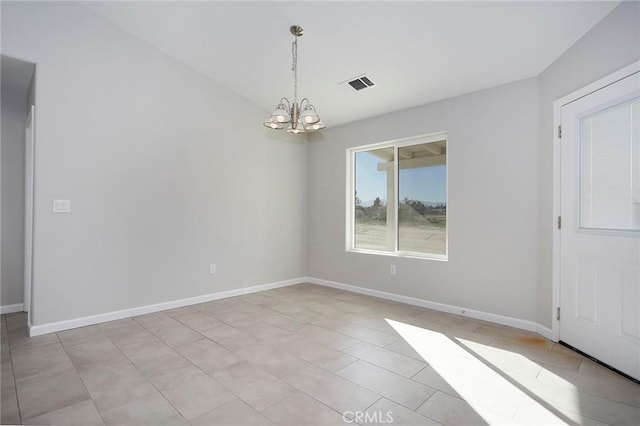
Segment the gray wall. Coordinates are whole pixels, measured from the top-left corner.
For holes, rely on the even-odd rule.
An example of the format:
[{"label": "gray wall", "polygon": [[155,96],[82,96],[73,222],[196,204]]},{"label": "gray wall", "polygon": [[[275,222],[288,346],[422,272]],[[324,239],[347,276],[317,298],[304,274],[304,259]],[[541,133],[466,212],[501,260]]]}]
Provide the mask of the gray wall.
[{"label": "gray wall", "polygon": [[[552,244],[553,138],[552,127],[553,101],[637,60],[640,55],[640,2],[624,2],[536,78],[327,130],[311,145],[309,190],[311,196],[309,207],[309,275],[320,278],[533,321],[551,327]],[[345,168],[345,148],[444,130],[449,131],[449,262],[444,262],[349,253],[344,250],[345,174],[334,172]],[[390,263],[398,264],[398,276],[390,276]]]},{"label": "gray wall", "polygon": [[[300,277],[306,274],[306,169],[307,147],[297,139],[271,136],[261,124],[267,112],[73,3],[2,2],[2,51],[37,63],[36,145],[34,270],[32,323],[36,325]],[[71,200],[71,214],[52,214],[51,203],[56,198]],[[209,275],[209,263],[217,263],[218,274]]]},{"label": "gray wall", "polygon": [[578,41],[539,76],[540,97],[540,138],[538,159],[539,213],[538,226],[540,230],[538,250],[539,265],[538,298],[538,322],[550,328],[552,316],[552,245],[553,231],[553,102],[558,99],[640,59],[640,2],[625,1]]},{"label": "gray wall", "polygon": [[[638,2],[624,3],[538,77],[328,130],[307,147],[290,139],[276,139],[259,125],[268,113],[72,3],[2,3],[2,51],[38,63],[37,124],[33,321],[34,325],[309,275],[317,277],[538,322],[549,327],[551,315],[551,196],[552,186],[551,115],[552,101],[639,58]],[[449,188],[450,260],[446,262],[357,254],[344,252],[345,148],[445,130],[449,132]],[[51,199],[71,199],[72,214],[52,215]],[[208,275],[208,263],[218,263],[218,275]],[[390,263],[398,264],[398,275],[388,275]]]},{"label": "gray wall", "polygon": [[[537,260],[537,176],[538,135],[537,80],[530,79],[328,130],[322,133],[321,139],[310,144],[309,217],[309,275],[315,277],[488,312],[532,321],[536,319]],[[345,148],[441,131],[448,131],[448,196],[449,262],[345,252]],[[388,266],[393,263],[397,265],[397,275],[390,275]]]},{"label": "gray wall", "polygon": [[19,304],[23,303],[24,273],[24,198],[25,126],[27,103],[26,93],[12,85],[3,75],[0,95],[1,103],[1,133],[0,137],[1,177],[1,226],[2,230],[0,247],[1,253],[0,306]]}]

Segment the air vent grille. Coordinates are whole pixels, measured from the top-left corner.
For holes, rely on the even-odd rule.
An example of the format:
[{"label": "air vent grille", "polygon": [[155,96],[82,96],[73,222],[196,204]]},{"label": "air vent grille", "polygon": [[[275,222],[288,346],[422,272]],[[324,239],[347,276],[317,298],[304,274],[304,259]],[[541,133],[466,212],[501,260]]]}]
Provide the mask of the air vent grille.
[{"label": "air vent grille", "polygon": [[374,86],[375,84],[372,80],[365,75],[358,77],[348,81],[348,83],[354,90],[358,91]]}]

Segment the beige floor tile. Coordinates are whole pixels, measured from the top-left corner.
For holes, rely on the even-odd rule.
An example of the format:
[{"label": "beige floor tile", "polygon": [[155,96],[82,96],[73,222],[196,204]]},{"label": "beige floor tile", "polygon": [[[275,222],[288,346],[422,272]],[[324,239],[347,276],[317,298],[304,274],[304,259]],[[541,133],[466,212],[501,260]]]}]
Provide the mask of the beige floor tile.
[{"label": "beige floor tile", "polygon": [[106,333],[108,330],[115,329],[123,327],[139,325],[133,318],[122,318],[124,319],[115,320],[97,324],[98,327]]},{"label": "beige floor tile", "polygon": [[236,354],[258,367],[271,374],[277,377],[283,378],[310,365],[309,363],[294,356],[285,349],[279,350],[270,345],[264,344],[257,344],[237,350]]},{"label": "beige floor tile", "polygon": [[476,342],[463,342],[462,347],[471,352],[471,354],[495,368],[503,372],[508,376],[518,376],[516,377],[526,376],[534,378],[542,371],[542,367],[537,363],[518,353],[490,346],[474,343]]},{"label": "beige floor tile", "polygon": [[333,330],[337,328],[345,325],[347,323],[340,321],[334,317],[330,317],[320,313],[307,310],[305,310],[291,315],[299,320],[310,324],[314,326],[321,327],[328,330]]},{"label": "beige floor tile", "polygon": [[75,368],[80,372],[86,371],[95,368],[102,367],[114,364],[129,364],[128,360],[120,350],[109,339],[105,340],[101,340],[91,341],[66,348],[66,350]]},{"label": "beige floor tile", "polygon": [[578,371],[582,359],[576,354],[562,353],[556,352],[550,349],[541,349],[533,347],[529,345],[518,344],[506,339],[496,338],[491,344],[491,346],[519,354],[527,358],[532,361],[549,365]]},{"label": "beige floor tile", "polygon": [[259,313],[264,311],[264,308],[254,303],[251,303],[242,299],[242,297],[233,298],[234,302],[231,306],[235,311],[246,313]]},{"label": "beige floor tile", "polygon": [[603,423],[598,421],[567,410],[559,410],[547,404],[532,399],[524,402],[518,409],[511,422],[517,425],[528,425],[532,426],[547,425],[565,425],[569,424],[585,426],[610,426],[606,423]]},{"label": "beige floor tile", "polygon": [[3,392],[7,390],[15,389],[15,380],[13,370],[12,362],[10,358],[0,363],[0,391]]},{"label": "beige floor tile", "polygon": [[191,425],[196,426],[267,426],[271,424],[267,419],[248,405],[240,400],[236,399],[218,407],[190,421]]},{"label": "beige floor tile", "polygon": [[235,323],[235,327],[242,331],[268,343],[269,342],[277,340],[286,340],[296,338],[297,335],[284,329],[262,321],[256,317]]},{"label": "beige floor tile", "polygon": [[580,365],[579,369],[579,373],[586,376],[604,380],[613,381],[619,383],[627,383],[631,382],[629,379],[595,362],[588,359],[583,359]]},{"label": "beige floor tile", "polygon": [[571,390],[579,389],[580,392],[586,393],[613,401],[637,407],[640,407],[640,385],[636,384],[629,380],[623,381],[616,381],[604,380],[599,378],[560,368],[554,367],[547,367],[538,375],[537,380],[548,387],[561,388],[565,388]]},{"label": "beige floor tile", "polygon": [[433,396],[422,405],[416,412],[423,415],[444,425],[486,425],[490,424],[468,404],[462,400],[440,392],[436,392]]},{"label": "beige floor tile", "polygon": [[430,366],[425,367],[410,379],[423,384],[432,388],[456,397],[461,398],[454,388],[440,375]]},{"label": "beige floor tile", "polygon": [[217,343],[229,350],[234,351],[245,347],[249,347],[256,344],[261,344],[262,342],[257,338],[228,325],[224,325],[216,327],[210,329],[201,331],[202,334]]},{"label": "beige floor tile", "polygon": [[341,413],[349,410],[354,411],[362,411],[379,399],[379,395],[334,374],[317,367],[309,367],[294,374],[286,378],[285,381],[326,405]]},{"label": "beige floor tile", "polygon": [[394,425],[419,426],[441,426],[441,424],[417,413],[414,411],[387,399],[382,398],[366,410],[360,415],[355,414],[353,418],[355,421],[363,425],[379,425],[383,424]]},{"label": "beige floor tile", "polygon": [[153,385],[136,370],[131,363],[130,366],[125,368],[119,366],[110,368],[108,367],[95,369],[81,374],[81,377],[85,386],[99,411],[104,412],[152,394],[156,391]]},{"label": "beige floor tile", "polygon": [[182,324],[179,323],[175,324],[156,327],[152,327],[148,328],[154,335],[163,341],[169,346],[174,347],[187,343],[202,339],[202,335],[190,328]]},{"label": "beige floor tile", "polygon": [[388,399],[404,406],[412,410],[416,409],[432,395],[435,393],[435,389],[416,382],[363,361],[359,361],[335,373],[347,379]]},{"label": "beige floor tile", "polygon": [[167,326],[168,325],[173,325],[179,322],[162,312],[158,312],[134,317],[133,318],[136,322],[146,328]]},{"label": "beige floor tile", "polygon": [[360,342],[359,340],[334,332],[325,328],[311,325],[303,328],[297,331],[298,334],[303,337],[307,337],[321,344],[337,350],[343,350]]},{"label": "beige floor tile", "polygon": [[271,302],[273,298],[259,293],[252,293],[254,294],[249,294],[239,297],[241,300],[258,305],[263,305],[263,304]]},{"label": "beige floor tile", "polygon": [[29,425],[40,425],[91,426],[105,425],[102,418],[91,400],[86,400],[81,402],[62,408],[28,420]]},{"label": "beige floor tile", "polygon": [[8,340],[11,351],[29,348],[37,346],[47,345],[53,343],[58,343],[59,341],[56,333],[52,333],[34,337],[29,337],[27,329],[23,329],[22,332],[16,332],[9,334],[9,338]]},{"label": "beige floor tile", "polygon": [[577,402],[566,408],[575,413],[606,423],[614,425],[640,425],[640,408],[612,401],[601,397],[579,392],[578,392],[575,399]]},{"label": "beige floor tile", "polygon": [[280,312],[269,311],[260,314],[257,318],[258,318],[262,321],[288,331],[296,331],[308,325],[308,323],[304,322]]},{"label": "beige floor tile", "polygon": [[6,314],[5,319],[7,329],[10,333],[16,330],[25,329],[27,326],[27,314],[24,312],[17,312],[19,313]]},{"label": "beige floor tile", "polygon": [[284,349],[284,350],[301,359],[312,363],[327,370],[334,372],[347,366],[357,361],[357,358],[351,356],[315,342],[310,339],[302,339],[297,341],[289,342]]},{"label": "beige floor tile", "polygon": [[388,345],[383,348],[414,359],[419,361],[424,362],[424,360],[420,354],[405,340],[401,338]]},{"label": "beige floor tile", "polygon": [[395,332],[382,332],[357,325],[345,323],[335,328],[336,331],[347,336],[352,337],[371,344],[382,347],[389,345],[400,338]]},{"label": "beige floor tile", "polygon": [[152,378],[159,375],[181,369],[191,365],[189,361],[174,351],[170,353],[164,353],[156,357],[140,359],[134,362],[139,371],[147,378]]},{"label": "beige floor tile", "polygon": [[193,419],[221,405],[236,399],[234,395],[228,391],[216,381],[194,366],[190,366],[185,368],[160,375],[151,379],[154,384],[167,400],[187,419]]},{"label": "beige floor tile", "polygon": [[209,315],[210,313],[225,309],[228,309],[228,306],[220,303],[219,304],[220,300],[216,301],[212,301],[203,303],[196,305],[197,306],[199,311]]},{"label": "beige floor tile", "polygon": [[472,332],[476,330],[485,323],[477,320],[456,315],[450,314],[443,314],[438,318],[437,323],[441,324],[445,326],[450,327],[461,330]]},{"label": "beige floor tile", "polygon": [[189,366],[191,363],[177,352],[166,345],[165,343],[154,337],[153,340],[130,344],[121,346],[121,350],[126,356],[139,370],[145,377],[150,378],[157,375],[176,370]]},{"label": "beige floor tile", "polygon": [[17,380],[57,370],[67,369],[73,366],[66,351],[60,343],[56,342],[45,345],[25,348],[13,351],[12,355],[12,359],[15,379]]},{"label": "beige floor tile", "polygon": [[103,419],[106,425],[143,425],[174,426],[189,425],[186,419],[179,414],[167,400],[162,397],[159,393],[155,393],[149,396],[108,411],[102,414]]},{"label": "beige floor tile", "polygon": [[[595,426],[640,423],[640,386],[557,344],[552,343],[534,333],[311,284],[304,284],[130,318],[32,338],[27,337],[26,314],[0,315],[2,423],[20,423],[20,409],[27,423],[73,424],[77,417],[90,424],[101,411],[107,424],[188,424],[171,403],[193,418],[194,424],[305,424],[314,412],[319,423],[344,424],[341,412],[351,410],[350,422],[360,409],[371,416],[393,411],[395,424],[434,424],[435,420],[448,424],[577,424]],[[387,395],[413,408],[421,385],[437,390],[416,412],[377,394]],[[245,400],[271,414],[272,422]],[[209,336],[180,340],[184,335],[195,336],[201,331]],[[150,327],[168,343],[176,345],[175,350],[151,333]],[[158,393],[156,385],[168,396]]]},{"label": "beige floor tile", "polygon": [[199,311],[195,311],[197,312],[193,312],[176,315],[173,318],[177,320],[196,331],[200,331],[212,328],[217,326],[222,325],[222,322],[214,318]]},{"label": "beige floor tile", "polygon": [[[20,424],[20,416],[17,398],[16,391],[14,386],[4,386],[0,394],[0,424],[6,425],[15,424]],[[2,379],[4,382],[4,373]]]},{"label": "beige floor tile", "polygon": [[72,368],[62,370],[58,370],[30,377],[17,381],[17,393],[21,415],[23,422],[31,418],[66,407],[73,404],[89,399],[89,395],[86,390],[77,372]]},{"label": "beige floor tile", "polygon": [[282,426],[293,425],[297,425],[332,426],[345,424],[342,417],[342,414],[332,409],[312,398],[300,392],[296,393],[277,403],[262,412],[273,424]]},{"label": "beige floor tile", "polygon": [[177,316],[196,312],[200,312],[198,305],[187,305],[189,306],[185,306],[162,311],[165,314],[173,318]]},{"label": "beige floor tile", "polygon": [[456,329],[452,327],[446,326],[439,326],[439,330],[444,334],[453,339],[461,343],[471,342],[480,344],[488,346],[497,338],[495,336],[489,335],[463,330]]},{"label": "beige floor tile", "polygon": [[114,344],[120,347],[121,346],[133,344],[141,344],[145,342],[149,342],[156,341],[158,338],[145,328],[134,321],[124,322],[119,326],[114,326],[107,328],[102,328],[104,332],[111,340]]},{"label": "beige floor tile", "polygon": [[316,312],[331,318],[336,318],[340,317],[347,312],[335,306],[338,301],[328,300],[320,300],[306,305],[306,309],[313,312]]},{"label": "beige floor tile", "polygon": [[338,308],[344,312],[359,315],[376,315],[379,311],[379,304],[377,301],[369,300],[365,298],[359,298],[355,300],[351,301],[340,300],[340,299],[333,297],[336,301],[332,304],[337,308]]},{"label": "beige floor tile", "polygon": [[262,306],[269,308],[271,311],[275,312],[292,317],[292,315],[300,312],[304,311],[304,308],[284,302],[273,296],[274,301]]},{"label": "beige floor tile", "polygon": [[94,325],[95,326],[89,326],[68,330],[56,333],[63,346],[67,348],[78,344],[92,342],[92,341],[108,339],[108,338],[98,326]]},{"label": "beige floor tile", "polygon": [[347,312],[337,318],[345,323],[349,323],[361,326],[378,331],[383,332],[388,332],[393,330],[391,326],[382,318],[373,316],[373,314],[364,314],[351,312]]},{"label": "beige floor tile", "polygon": [[245,321],[245,320],[254,318],[255,316],[259,315],[259,312],[246,312],[240,311],[235,309],[235,305],[213,312],[208,312],[207,314],[227,324],[227,325],[234,326],[236,323]]},{"label": "beige floor tile", "polygon": [[417,360],[367,343],[360,343],[352,347],[346,349],[345,352],[360,359],[406,377],[411,377],[427,365]]},{"label": "beige floor tile", "polygon": [[221,384],[243,400],[256,410],[261,411],[277,402],[281,400],[294,391],[293,387],[274,376],[248,363],[244,362],[215,373],[211,375]]},{"label": "beige floor tile", "polygon": [[243,358],[212,341],[206,338],[200,340],[176,347],[175,350],[204,372],[209,373],[218,371],[243,361]]}]

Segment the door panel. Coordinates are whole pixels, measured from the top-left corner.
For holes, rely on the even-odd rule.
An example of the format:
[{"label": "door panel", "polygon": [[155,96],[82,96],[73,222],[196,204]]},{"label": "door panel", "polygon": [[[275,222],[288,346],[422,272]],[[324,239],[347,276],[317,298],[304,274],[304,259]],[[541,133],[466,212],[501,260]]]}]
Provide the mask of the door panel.
[{"label": "door panel", "polygon": [[562,106],[561,175],[561,205],[562,227],[560,234],[560,340],[569,344],[634,378],[640,379],[640,122],[640,75],[636,73]]}]

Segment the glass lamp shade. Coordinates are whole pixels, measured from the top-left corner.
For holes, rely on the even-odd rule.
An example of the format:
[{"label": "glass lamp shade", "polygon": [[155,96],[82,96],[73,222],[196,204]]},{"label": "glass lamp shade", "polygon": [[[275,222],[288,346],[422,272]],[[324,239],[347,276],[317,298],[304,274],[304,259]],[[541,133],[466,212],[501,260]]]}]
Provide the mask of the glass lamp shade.
[{"label": "glass lamp shade", "polygon": [[312,106],[308,105],[302,112],[300,115],[299,120],[301,124],[306,125],[316,123],[320,121],[320,119],[318,115],[315,111]]},{"label": "glass lamp shade", "polygon": [[272,114],[270,120],[274,122],[281,123],[285,123],[290,121],[290,114],[288,108],[283,104],[281,103],[277,105]]},{"label": "glass lamp shade", "polygon": [[325,123],[321,120],[318,121],[318,122],[311,124],[306,124],[304,127],[305,130],[310,132],[323,129],[326,127]]},{"label": "glass lamp shade", "polygon": [[283,129],[284,127],[285,126],[281,123],[280,123],[273,121],[271,119],[266,121],[262,124],[266,127],[273,129]]},{"label": "glass lamp shade", "polygon": [[290,124],[287,129],[287,132],[295,134],[305,133],[305,131],[303,127],[299,125],[298,125],[294,128],[292,124]]}]

